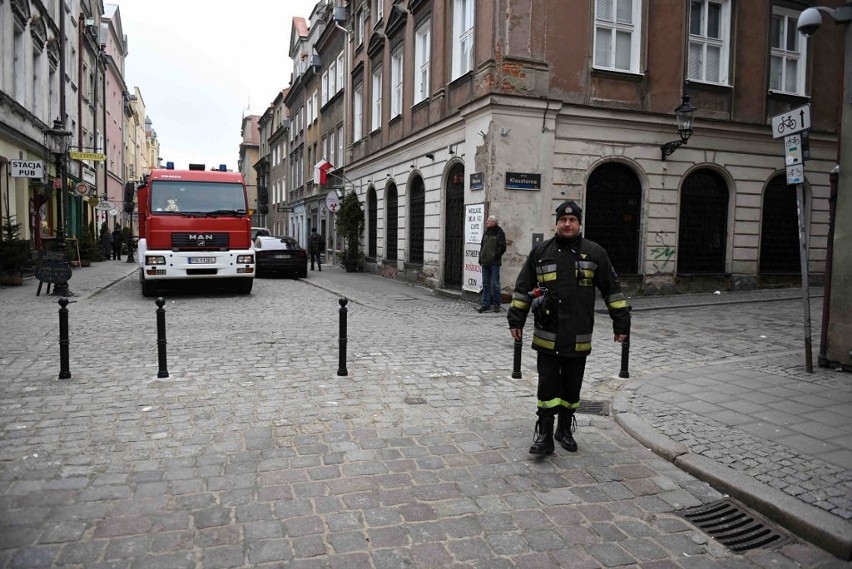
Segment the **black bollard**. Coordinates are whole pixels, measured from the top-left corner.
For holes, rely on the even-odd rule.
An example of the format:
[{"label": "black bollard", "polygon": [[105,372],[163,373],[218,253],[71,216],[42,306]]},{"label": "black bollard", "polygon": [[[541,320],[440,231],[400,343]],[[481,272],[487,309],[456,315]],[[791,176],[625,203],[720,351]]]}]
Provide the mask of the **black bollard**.
[{"label": "black bollard", "polygon": [[159,367],[157,375],[158,378],[164,378],[169,377],[166,358],[166,336],[165,311],[163,307],[165,303],[165,298],[159,297],[155,300],[158,307],[156,312],[157,316],[157,335],[158,357],[158,363]]},{"label": "black bollard", "polygon": [[71,378],[69,358],[69,326],[67,305],[70,303],[67,297],[62,297],[57,300],[60,306],[59,313],[59,333],[60,355],[60,370],[58,379],[67,379]]},{"label": "black bollard", "polygon": [[629,340],[629,333],[622,343],[621,365],[621,369],[619,372],[619,378],[628,378],[630,377],[628,369],[629,357],[629,349],[630,345]]},{"label": "black bollard", "polygon": [[339,311],[339,367],[337,371],[337,376],[347,376],[348,372],[346,368],[347,332],[347,310],[346,306],[348,301],[345,297],[339,299],[340,308]]},{"label": "black bollard", "polygon": [[511,377],[517,379],[522,378],[521,369],[522,345],[522,340],[518,339],[519,340],[514,340],[514,352],[513,371]]}]

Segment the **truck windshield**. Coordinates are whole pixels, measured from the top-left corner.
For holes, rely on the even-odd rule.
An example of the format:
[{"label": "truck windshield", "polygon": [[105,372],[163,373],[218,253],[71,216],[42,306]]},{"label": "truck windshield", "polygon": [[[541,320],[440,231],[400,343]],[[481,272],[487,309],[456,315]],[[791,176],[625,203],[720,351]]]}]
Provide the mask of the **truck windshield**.
[{"label": "truck windshield", "polygon": [[150,191],[151,211],[155,214],[200,214],[245,216],[246,212],[246,204],[243,186],[238,183],[205,182],[174,180],[157,180],[152,182]]}]

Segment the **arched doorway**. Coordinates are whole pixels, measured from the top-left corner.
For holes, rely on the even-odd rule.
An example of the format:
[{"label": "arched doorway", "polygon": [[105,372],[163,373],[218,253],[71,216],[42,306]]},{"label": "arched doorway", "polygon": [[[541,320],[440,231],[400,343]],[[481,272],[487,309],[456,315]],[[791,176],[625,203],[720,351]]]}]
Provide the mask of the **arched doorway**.
[{"label": "arched doorway", "polygon": [[391,261],[396,261],[398,258],[398,195],[396,185],[390,182],[385,188],[386,198],[385,220],[386,226],[386,236],[385,259]]},{"label": "arched doorway", "polygon": [[425,185],[422,178],[418,175],[413,178],[411,182],[410,203],[410,218],[409,249],[408,262],[415,264],[423,264],[424,258],[425,214]]},{"label": "arched doorway", "polygon": [[728,203],[728,188],[721,175],[709,169],[694,171],[684,181],[681,195],[677,258],[678,274],[684,275],[697,274],[711,274],[720,275],[725,273]]},{"label": "arched doorway", "polygon": [[447,179],[445,197],[444,271],[443,271],[445,287],[461,288],[463,275],[464,235],[464,221],[465,217],[464,200],[464,165],[459,163],[453,166]]},{"label": "arched doorway", "polygon": [[642,189],[640,181],[632,169],[623,164],[611,162],[600,166],[593,171],[588,179],[583,223],[584,227],[584,236],[604,247],[608,254],[613,266],[619,274],[634,275],[638,273],[639,251],[639,239]]},{"label": "arched doorway", "polygon": [[760,274],[801,274],[797,197],[795,187],[787,185],[785,175],[777,175],[769,182],[763,194],[759,269]]},{"label": "arched doorway", "polygon": [[367,208],[368,230],[368,252],[367,256],[374,259],[377,257],[377,198],[375,188],[369,187],[367,194]]}]

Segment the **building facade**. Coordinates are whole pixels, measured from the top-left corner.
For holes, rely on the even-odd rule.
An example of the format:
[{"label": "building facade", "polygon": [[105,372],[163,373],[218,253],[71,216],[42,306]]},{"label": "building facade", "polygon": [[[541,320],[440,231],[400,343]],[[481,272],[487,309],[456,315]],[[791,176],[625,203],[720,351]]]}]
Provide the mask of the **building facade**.
[{"label": "building facade", "polygon": [[[584,235],[605,245],[624,280],[645,294],[726,288],[741,290],[800,278],[795,192],[786,182],[783,144],[770,133],[771,117],[809,102],[813,119],[805,188],[810,274],[818,280],[824,268],[828,222],[828,173],[836,160],[838,60],[814,55],[830,53],[839,40],[838,32],[808,41],[796,31],[796,19],[805,2],[705,0],[689,3],[665,0],[581,3],[569,10],[560,1],[501,0],[487,3],[470,0],[396,2],[367,0],[350,2],[347,24],[351,39],[351,161],[345,169],[368,213],[363,247],[375,271],[438,288],[479,290],[476,227],[470,227],[489,213],[499,216],[509,243],[503,266],[503,283],[506,293],[533,243],[552,234],[555,206],[572,198],[584,207]],[[687,95],[696,108],[692,138],[672,155],[663,158],[660,146],[678,136],[674,110]]]},{"label": "building facade", "polygon": [[[118,5],[103,4],[102,0],[52,0],[45,2],[21,0],[0,3],[0,196],[0,216],[12,215],[21,226],[21,237],[30,241],[34,250],[42,250],[44,243],[59,236],[78,237],[86,227],[94,231],[103,220],[110,225],[129,225],[132,220],[121,212],[122,189],[126,180],[140,178],[158,159],[158,145],[150,120],[146,118],[140,90],[131,95],[124,84],[124,60],[127,55],[127,42],[122,30]],[[22,162],[39,166],[33,176],[23,175],[16,166]],[[103,207],[108,201],[117,207]]]}]

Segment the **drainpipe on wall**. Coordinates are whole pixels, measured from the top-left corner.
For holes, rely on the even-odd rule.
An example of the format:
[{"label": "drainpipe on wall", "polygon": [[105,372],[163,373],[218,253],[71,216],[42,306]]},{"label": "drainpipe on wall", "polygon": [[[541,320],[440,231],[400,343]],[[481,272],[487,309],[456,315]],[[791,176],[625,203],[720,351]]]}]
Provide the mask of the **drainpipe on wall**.
[{"label": "drainpipe on wall", "polygon": [[824,291],[821,330],[820,347],[818,358],[819,367],[830,367],[831,363],[827,357],[828,332],[830,317],[831,286],[834,228],[839,172],[839,163],[831,171],[829,176],[830,182],[829,209],[829,226],[827,238],[827,246],[824,276]]}]

